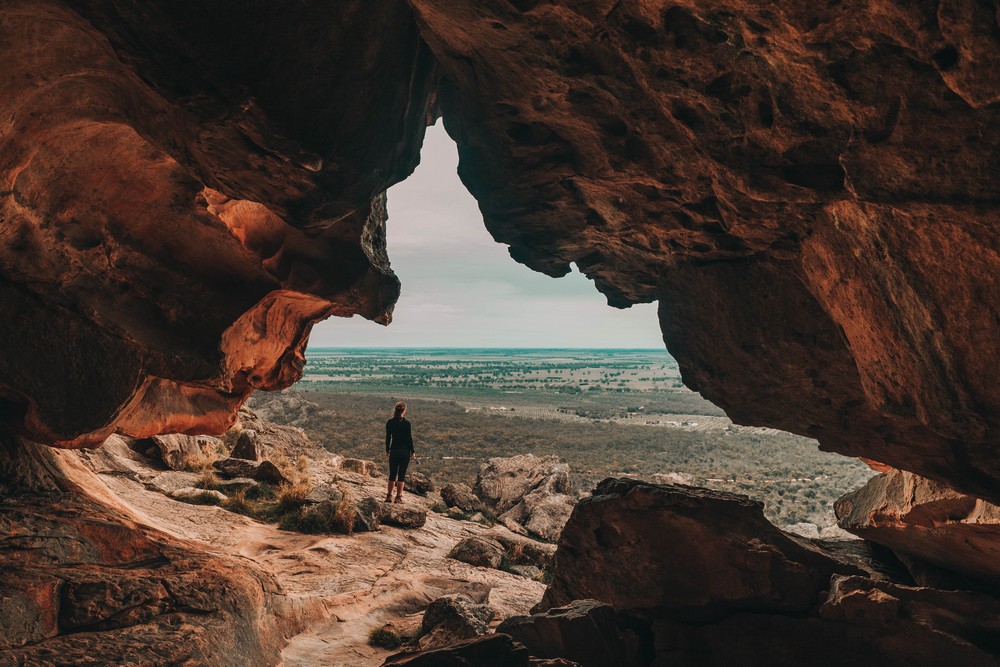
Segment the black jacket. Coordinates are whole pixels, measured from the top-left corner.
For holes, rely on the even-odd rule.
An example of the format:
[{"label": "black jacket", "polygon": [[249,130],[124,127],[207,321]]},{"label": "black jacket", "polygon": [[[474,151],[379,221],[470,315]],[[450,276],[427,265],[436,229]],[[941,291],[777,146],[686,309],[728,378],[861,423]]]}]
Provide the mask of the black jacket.
[{"label": "black jacket", "polygon": [[403,418],[390,418],[386,424],[386,452],[390,451],[401,452],[405,451],[410,453],[414,452],[412,435],[410,422]]}]

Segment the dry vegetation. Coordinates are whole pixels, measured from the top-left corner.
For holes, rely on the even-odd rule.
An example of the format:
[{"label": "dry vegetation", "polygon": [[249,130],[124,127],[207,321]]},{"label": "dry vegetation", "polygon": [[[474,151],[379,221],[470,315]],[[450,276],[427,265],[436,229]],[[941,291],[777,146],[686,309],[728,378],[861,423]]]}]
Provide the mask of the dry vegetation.
[{"label": "dry vegetation", "polygon": [[473,481],[480,464],[490,457],[529,453],[559,456],[570,464],[575,487],[586,491],[607,476],[629,475],[652,480],[655,474],[675,473],[686,483],[742,493],[763,501],[769,518],[782,525],[807,521],[821,527],[833,524],[832,503],[838,496],[863,484],[873,473],[859,461],[819,451],[814,441],[789,434],[738,428],[705,432],[605,421],[572,421],[515,417],[471,411],[456,403],[407,397],[303,391],[302,396],[318,405],[315,418],[303,426],[311,437],[329,450],[350,457],[379,460],[387,410],[400,398],[408,399],[420,461],[412,468],[432,476],[438,484]]}]

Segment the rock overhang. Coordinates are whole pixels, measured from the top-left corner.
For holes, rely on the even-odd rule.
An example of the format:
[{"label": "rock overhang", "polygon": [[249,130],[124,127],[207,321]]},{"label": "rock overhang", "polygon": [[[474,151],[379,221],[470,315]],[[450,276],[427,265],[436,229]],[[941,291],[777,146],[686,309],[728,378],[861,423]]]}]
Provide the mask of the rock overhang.
[{"label": "rock overhang", "polygon": [[672,4],[420,0],[301,5],[280,11],[267,3],[53,2],[9,2],[5,124],[0,130],[4,302],[19,324],[5,330],[0,392],[5,422],[38,441],[75,445],[94,443],[113,432],[220,431],[251,390],[285,387],[298,377],[310,324],[326,316],[356,314],[386,320],[399,290],[384,250],[384,190],[414,169],[425,124],[440,113],[459,146],[461,178],[480,203],[487,226],[517,261],[550,275],[563,275],[574,262],[617,307],[658,298],[665,341],[688,383],[743,423],[773,426],[816,437],[825,448],[891,463],[986,497],[996,497],[999,395],[988,370],[997,366],[998,234],[997,93],[1000,81],[989,17],[954,1],[931,8],[860,1],[827,8],[788,2],[756,7],[734,1]]}]

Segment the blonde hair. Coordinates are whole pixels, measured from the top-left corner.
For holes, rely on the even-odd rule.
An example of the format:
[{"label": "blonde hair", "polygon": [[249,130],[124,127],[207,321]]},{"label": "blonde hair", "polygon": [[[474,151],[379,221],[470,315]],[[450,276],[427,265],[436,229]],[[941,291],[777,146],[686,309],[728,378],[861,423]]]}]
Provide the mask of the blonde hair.
[{"label": "blonde hair", "polygon": [[400,401],[395,405],[394,410],[394,418],[401,418],[405,414],[407,407],[405,402]]}]

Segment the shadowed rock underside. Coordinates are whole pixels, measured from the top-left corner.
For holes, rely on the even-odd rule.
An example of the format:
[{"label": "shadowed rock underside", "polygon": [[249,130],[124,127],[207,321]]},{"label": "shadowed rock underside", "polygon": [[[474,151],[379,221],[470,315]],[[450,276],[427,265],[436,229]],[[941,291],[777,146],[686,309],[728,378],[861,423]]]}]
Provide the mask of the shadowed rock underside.
[{"label": "shadowed rock underside", "polygon": [[856,0],[827,7],[790,0],[762,5],[731,0],[685,3],[428,0],[328,3],[213,2],[3,1],[0,88],[0,296],[10,323],[0,334],[0,419],[31,439],[66,446],[94,445],[110,433],[219,432],[251,390],[285,387],[299,377],[310,324],[326,316],[356,314],[387,322],[399,289],[384,249],[384,190],[413,171],[427,121],[440,113],[460,149],[460,176],[480,203],[488,228],[516,260],[552,276],[564,275],[574,261],[617,306],[659,299],[664,337],[687,382],[742,423],[773,426],[816,437],[825,448],[890,464],[996,500],[1000,395],[993,381],[1000,293],[997,220],[1000,95],[996,8],[989,3],[884,3]]}]

